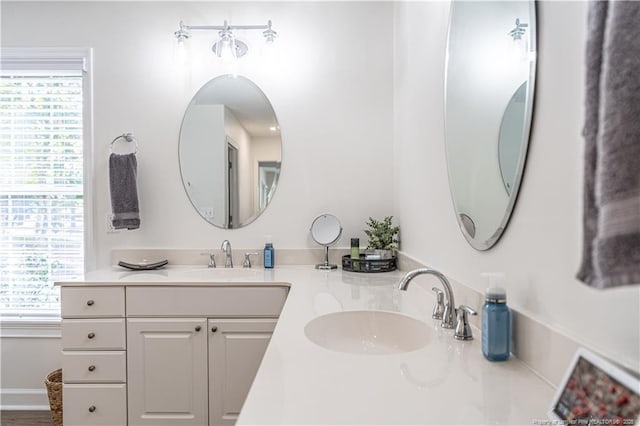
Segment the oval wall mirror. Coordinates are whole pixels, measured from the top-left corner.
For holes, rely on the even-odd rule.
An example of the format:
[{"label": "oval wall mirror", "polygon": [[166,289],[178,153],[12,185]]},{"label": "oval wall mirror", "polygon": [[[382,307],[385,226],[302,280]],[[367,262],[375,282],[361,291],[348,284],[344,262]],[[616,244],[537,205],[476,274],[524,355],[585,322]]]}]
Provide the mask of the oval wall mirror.
[{"label": "oval wall mirror", "polygon": [[310,230],[312,237],[317,244],[324,246],[325,250],[325,258],[324,263],[316,265],[316,269],[328,270],[337,269],[337,265],[329,263],[329,246],[337,242],[341,235],[342,229],[340,222],[337,217],[331,214],[322,214],[313,220]]},{"label": "oval wall mirror", "polygon": [[271,104],[260,88],[247,78],[241,76],[223,75],[210,80],[195,95],[187,107],[181,126],[179,145],[179,161],[182,180],[187,196],[198,213],[211,224],[221,228],[239,228],[252,222],[264,211],[271,201],[277,187],[280,174],[282,153],[280,128]]},{"label": "oval wall mirror", "polygon": [[445,142],[450,189],[458,222],[465,239],[477,250],[488,250],[498,241],[506,227],[515,203],[525,164],[533,108],[536,62],[536,17],[534,1],[494,2],[455,1],[451,3],[447,53],[445,95]]}]

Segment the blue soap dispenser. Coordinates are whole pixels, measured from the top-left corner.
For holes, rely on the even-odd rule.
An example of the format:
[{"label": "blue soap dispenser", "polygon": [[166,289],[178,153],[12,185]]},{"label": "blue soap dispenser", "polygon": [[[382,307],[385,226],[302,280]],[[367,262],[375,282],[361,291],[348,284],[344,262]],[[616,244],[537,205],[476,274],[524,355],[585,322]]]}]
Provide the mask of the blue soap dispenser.
[{"label": "blue soap dispenser", "polygon": [[275,262],[274,250],[273,245],[271,241],[271,236],[267,236],[264,249],[264,268],[269,269],[274,268]]},{"label": "blue soap dispenser", "polygon": [[491,361],[504,361],[508,359],[510,355],[511,321],[511,313],[506,303],[506,292],[504,288],[497,285],[504,277],[502,274],[486,274],[489,279],[489,286],[485,293],[485,302],[482,308],[482,351],[484,356]]}]

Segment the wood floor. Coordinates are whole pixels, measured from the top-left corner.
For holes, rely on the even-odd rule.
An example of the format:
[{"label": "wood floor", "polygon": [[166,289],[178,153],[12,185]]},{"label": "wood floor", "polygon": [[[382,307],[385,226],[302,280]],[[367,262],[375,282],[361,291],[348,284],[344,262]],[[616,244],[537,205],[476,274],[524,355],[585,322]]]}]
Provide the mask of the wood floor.
[{"label": "wood floor", "polygon": [[53,422],[49,411],[0,411],[0,426],[52,426]]}]

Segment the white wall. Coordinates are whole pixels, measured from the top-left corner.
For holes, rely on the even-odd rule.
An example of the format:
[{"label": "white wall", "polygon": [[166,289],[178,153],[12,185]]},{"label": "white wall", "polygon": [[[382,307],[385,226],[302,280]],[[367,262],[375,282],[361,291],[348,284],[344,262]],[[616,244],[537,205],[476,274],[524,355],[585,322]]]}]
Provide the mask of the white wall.
[{"label": "white wall", "polygon": [[[402,250],[422,262],[436,267],[455,279],[482,292],[485,286],[478,274],[487,271],[506,271],[509,304],[521,312],[567,335],[581,343],[637,371],[640,365],[640,288],[623,288],[601,291],[591,289],[574,279],[581,258],[581,242],[583,142],[581,136],[584,90],[584,54],[586,35],[586,2],[538,2],[538,73],[532,134],[525,174],[516,208],[506,232],[494,248],[486,252],[477,252],[467,244],[458,228],[448,188],[444,146],[443,111],[443,81],[449,3],[445,2],[408,2],[395,4],[394,115],[394,211],[399,220],[402,236]],[[548,352],[541,342],[540,352]]]},{"label": "white wall", "polygon": [[[230,240],[234,248],[262,248],[265,234],[272,235],[275,249],[315,247],[307,231],[314,217],[327,211],[338,215],[345,229],[339,245],[347,245],[350,236],[364,237],[362,230],[367,217],[392,214],[392,114],[393,100],[392,31],[393,7],[390,3],[290,2],[47,2],[1,1],[1,46],[92,47],[94,52],[95,234],[97,266],[102,268],[110,263],[110,251],[115,248],[189,248],[218,249],[225,238]],[[283,152],[281,182],[269,208],[251,226],[237,230],[224,230],[213,227],[198,215],[188,200],[181,183],[178,161],[178,137],[182,117],[191,98],[204,83],[231,70],[216,63],[210,49],[215,33],[194,32],[189,42],[190,62],[182,67],[174,56],[176,41],[173,35],[181,19],[192,25],[220,25],[225,18],[236,24],[261,24],[272,19],[281,61],[263,65],[256,54],[242,59],[236,71],[254,81],[272,102],[282,133]],[[110,209],[107,170],[108,144],[116,135],[131,131],[138,138],[138,186],[142,221],[140,230],[106,234],[106,215]],[[42,388],[41,369],[34,370],[31,363],[5,365],[5,355],[2,362],[2,388]],[[59,339],[49,339],[39,350],[39,355],[50,360],[60,356]],[[351,191],[353,176],[376,176],[375,183]],[[27,338],[23,345],[11,346],[13,354],[30,351]]]},{"label": "white wall", "polygon": [[[273,235],[275,248],[315,247],[307,232],[312,219],[320,213],[332,212],[340,218],[345,230],[341,245],[360,233],[368,216],[391,214],[392,142],[392,7],[391,3],[339,2],[255,2],[6,2],[2,2],[2,42],[4,46],[83,46],[94,47],[95,162],[97,266],[107,266],[110,249],[132,247],[218,248],[225,238],[236,248],[260,248],[265,234]],[[264,23],[270,18],[279,34],[280,63],[267,66],[257,61],[258,55],[241,59],[237,72],[253,80],[271,100],[282,131],[283,165],[280,184],[270,207],[249,227],[237,230],[222,230],[209,225],[194,211],[181,186],[177,156],[179,126],[190,99],[207,80],[230,71],[215,61],[210,49],[215,33],[194,32],[189,42],[190,65],[181,68],[174,57],[175,41],[173,34],[182,19],[188,24],[221,24],[225,18],[236,24]],[[142,222],[139,230],[106,234],[105,214],[110,210],[106,162],[109,141],[122,132],[133,132],[140,142],[138,184]],[[346,184],[356,174],[360,176],[376,175],[376,183],[352,192]]]}]

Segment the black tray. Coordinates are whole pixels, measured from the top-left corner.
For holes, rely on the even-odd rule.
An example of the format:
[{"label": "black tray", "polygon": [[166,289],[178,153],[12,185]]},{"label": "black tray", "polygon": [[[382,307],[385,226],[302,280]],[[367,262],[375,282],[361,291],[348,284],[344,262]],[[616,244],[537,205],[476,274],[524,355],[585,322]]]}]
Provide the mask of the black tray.
[{"label": "black tray", "polygon": [[151,270],[159,269],[163,267],[168,264],[168,260],[163,260],[158,262],[147,264],[134,264],[122,261],[118,261],[118,266],[128,269],[136,271]]},{"label": "black tray", "polygon": [[389,272],[397,269],[397,257],[393,257],[388,259],[370,260],[365,260],[365,254],[360,254],[360,259],[351,259],[350,255],[344,255],[342,258],[342,267],[344,271],[367,273]]}]

